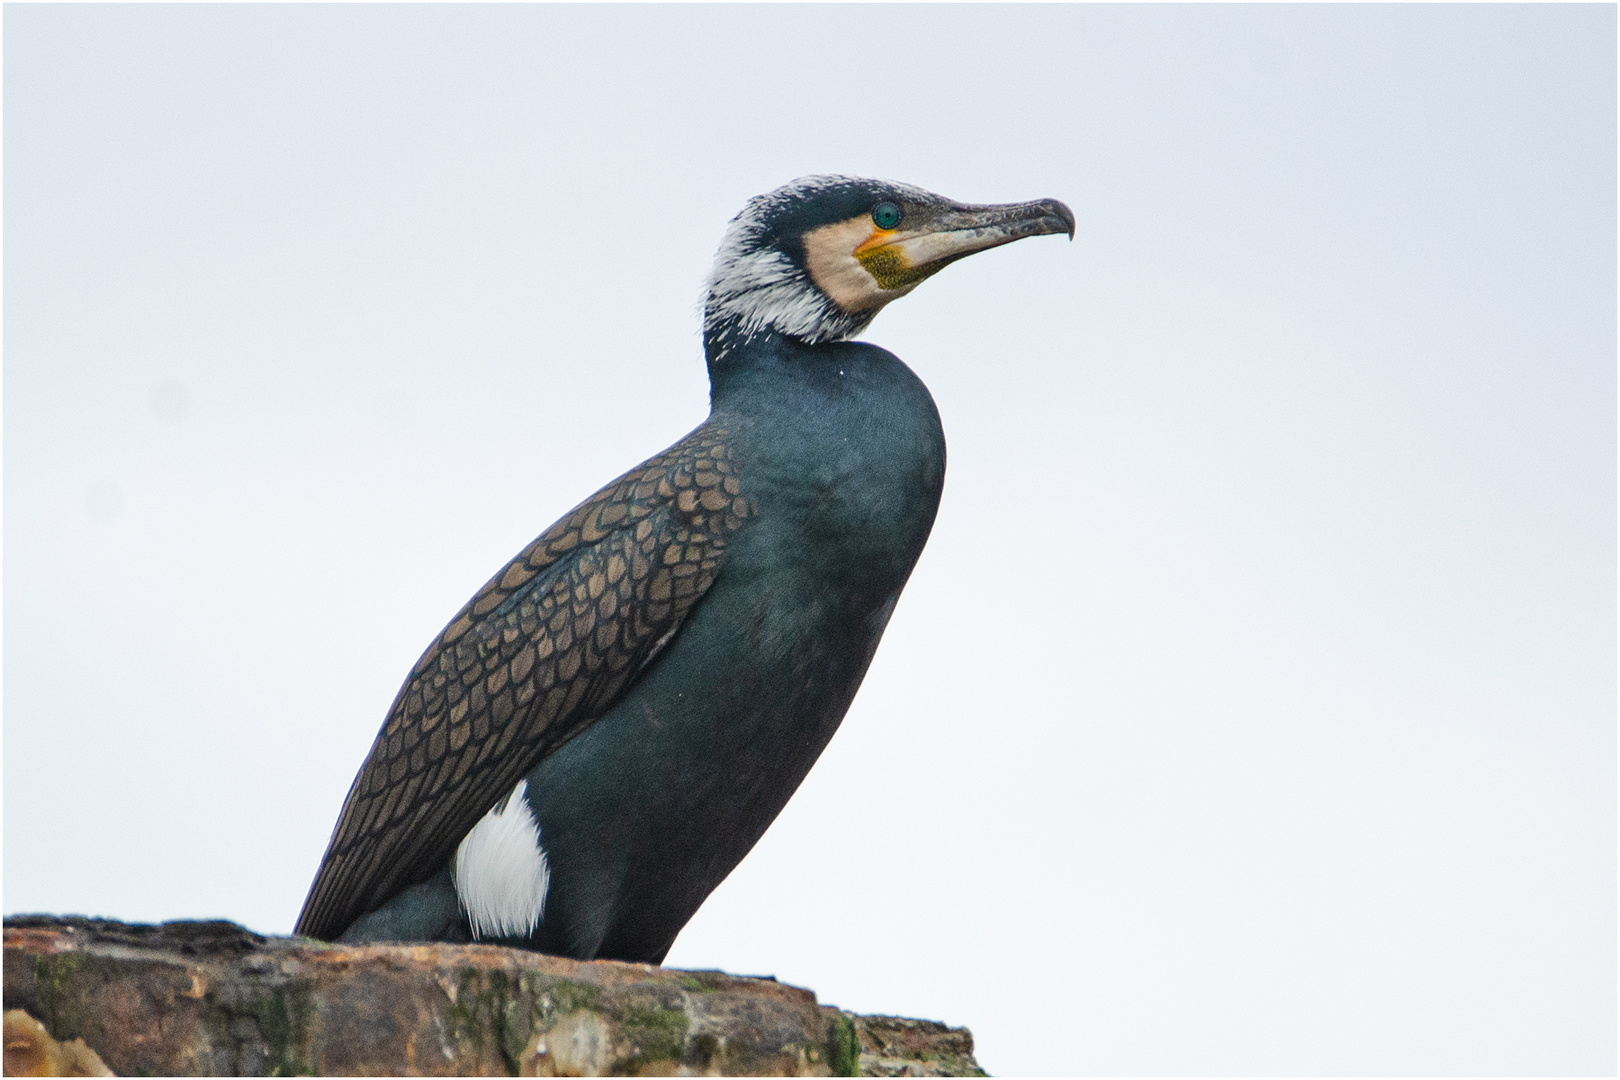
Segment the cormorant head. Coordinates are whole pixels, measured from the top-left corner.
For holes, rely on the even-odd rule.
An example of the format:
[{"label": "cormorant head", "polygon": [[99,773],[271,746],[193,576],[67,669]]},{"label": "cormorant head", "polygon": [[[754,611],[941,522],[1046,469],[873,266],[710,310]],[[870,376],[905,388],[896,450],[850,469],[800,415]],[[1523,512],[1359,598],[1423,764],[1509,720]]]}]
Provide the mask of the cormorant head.
[{"label": "cormorant head", "polygon": [[906,184],[832,175],[804,177],[751,200],[729,225],[710,276],[705,304],[704,337],[711,359],[769,329],[811,343],[845,340],[861,332],[885,304],[907,293],[944,266],[967,255],[1033,235],[1075,232],[1075,216],[1064,203],[1051,199],[1004,205],[964,205]]}]

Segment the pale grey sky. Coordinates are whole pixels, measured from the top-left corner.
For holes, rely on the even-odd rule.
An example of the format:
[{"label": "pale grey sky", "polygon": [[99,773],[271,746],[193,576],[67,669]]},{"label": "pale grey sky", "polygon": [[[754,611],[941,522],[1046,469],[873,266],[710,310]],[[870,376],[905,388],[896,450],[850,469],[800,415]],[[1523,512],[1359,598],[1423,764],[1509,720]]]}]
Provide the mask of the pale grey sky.
[{"label": "pale grey sky", "polygon": [[810,171],[891,177],[972,202],[1064,198],[1080,218],[1076,243],[1034,239],[957,264],[884,313],[865,336],[906,358],[936,394],[952,455],[937,528],[845,726],[782,818],[677,941],[671,964],[775,974],[841,1006],[970,1024],[992,1073],[1603,1073],[1616,1069],[1615,596],[1615,9],[1611,6],[175,7],[11,6],[5,8],[5,908],[148,919],[225,916],[267,933],[289,931],[347,788],[401,679],[426,643],[490,573],[578,499],[700,422],[707,406],[695,306],[723,225],[748,197]]}]

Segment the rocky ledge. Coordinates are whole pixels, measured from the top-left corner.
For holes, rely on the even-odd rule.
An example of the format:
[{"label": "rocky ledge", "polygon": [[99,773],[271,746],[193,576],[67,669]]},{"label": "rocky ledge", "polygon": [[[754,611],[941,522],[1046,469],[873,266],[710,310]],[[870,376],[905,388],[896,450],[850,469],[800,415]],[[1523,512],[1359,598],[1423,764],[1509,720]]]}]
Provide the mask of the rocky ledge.
[{"label": "rocky ledge", "polygon": [[969,1031],[927,1021],[851,1014],[818,1004],[812,992],[764,979],[607,961],[580,962],[494,946],[428,945],[335,946],[301,938],[264,938],[230,922],[176,922],[146,926],[96,919],[25,916],[4,919],[5,1073],[96,1075],[101,1064],[118,1075],[754,1075],[979,1076]]}]

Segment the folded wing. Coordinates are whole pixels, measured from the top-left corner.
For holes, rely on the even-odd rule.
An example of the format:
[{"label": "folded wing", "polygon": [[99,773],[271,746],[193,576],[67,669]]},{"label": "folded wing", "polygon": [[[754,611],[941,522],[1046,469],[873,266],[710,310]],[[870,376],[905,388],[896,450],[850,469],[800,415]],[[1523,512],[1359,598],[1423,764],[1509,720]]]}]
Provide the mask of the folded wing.
[{"label": "folded wing", "polygon": [[690,614],[721,569],[727,538],[753,514],[728,452],[726,431],[704,424],[674,446],[611,483],[545,532],[479,591],[421,657],[402,688],[348,796],[296,927],[297,933],[329,940],[396,893],[437,873],[470,828],[518,779],[613,706]]}]

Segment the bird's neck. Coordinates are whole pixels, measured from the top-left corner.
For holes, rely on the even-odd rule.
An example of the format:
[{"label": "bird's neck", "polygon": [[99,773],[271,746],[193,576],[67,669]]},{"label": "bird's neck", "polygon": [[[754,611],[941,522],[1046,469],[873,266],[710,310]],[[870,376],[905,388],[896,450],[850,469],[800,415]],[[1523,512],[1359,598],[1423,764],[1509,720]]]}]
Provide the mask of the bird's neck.
[{"label": "bird's neck", "polygon": [[822,381],[842,374],[837,369],[872,347],[846,340],[812,342],[768,328],[747,335],[706,341],[706,356],[710,382],[710,406],[717,410],[729,404],[749,409],[765,402],[792,396],[797,385]]},{"label": "bird's neck", "polygon": [[735,361],[737,357],[751,351],[762,350],[774,350],[804,344],[802,337],[785,333],[770,323],[762,325],[739,317],[717,318],[710,312],[705,318],[703,336],[706,359],[711,371]]},{"label": "bird's neck", "polygon": [[745,329],[738,319],[706,324],[704,335],[705,354],[711,385],[711,400],[718,400],[726,390],[762,362],[789,357],[818,347],[800,339],[783,333],[772,327]]},{"label": "bird's neck", "polygon": [[[866,399],[867,404],[882,402],[898,382],[915,383],[917,378],[889,352],[868,343],[852,341],[809,342],[768,330],[724,351],[708,353],[711,415],[733,417],[774,417],[778,420],[810,411],[819,414],[852,395]],[[905,373],[901,378],[890,369]]]},{"label": "bird's neck", "polygon": [[728,280],[712,287],[705,303],[703,331],[704,345],[711,373],[745,350],[770,347],[781,342],[803,345],[834,343],[851,340],[870,324],[877,311],[850,312],[842,309],[817,288],[801,272],[795,271],[764,287],[739,287]]}]

